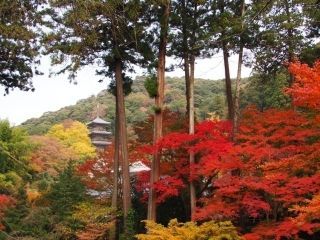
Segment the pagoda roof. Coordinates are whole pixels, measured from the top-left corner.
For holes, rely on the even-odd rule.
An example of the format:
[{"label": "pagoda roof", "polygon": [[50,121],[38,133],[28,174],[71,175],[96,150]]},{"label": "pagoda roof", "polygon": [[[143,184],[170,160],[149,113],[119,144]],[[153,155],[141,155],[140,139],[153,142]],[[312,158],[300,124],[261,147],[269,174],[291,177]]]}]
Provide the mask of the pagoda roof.
[{"label": "pagoda roof", "polygon": [[95,125],[93,124],[102,125],[106,125],[111,124],[111,123],[104,120],[99,117],[96,117],[96,118],[87,124],[88,125]]},{"label": "pagoda roof", "polygon": [[101,141],[95,140],[97,141],[92,141],[92,144],[95,145],[99,145],[104,146],[109,145],[112,143],[108,141]]},{"label": "pagoda roof", "polygon": [[92,130],[92,132],[91,130],[89,134],[91,135],[95,134],[102,135],[110,135],[113,133],[106,131],[96,130]]}]

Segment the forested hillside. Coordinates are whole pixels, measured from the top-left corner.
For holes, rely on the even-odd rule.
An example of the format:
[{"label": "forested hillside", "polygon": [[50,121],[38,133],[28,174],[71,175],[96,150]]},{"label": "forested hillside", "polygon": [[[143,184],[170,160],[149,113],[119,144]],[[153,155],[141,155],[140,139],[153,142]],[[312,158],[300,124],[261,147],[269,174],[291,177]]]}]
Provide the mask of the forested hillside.
[{"label": "forested hillside", "polygon": [[[115,100],[113,95],[105,90],[94,96],[80,100],[74,105],[68,106],[54,112],[47,112],[40,117],[27,120],[21,125],[31,134],[45,134],[51,126],[67,119],[77,120],[84,123],[88,122],[97,116],[97,107],[99,110],[99,115],[103,118],[111,122],[114,127],[115,113]],[[288,98],[283,93],[282,89],[286,84],[286,75],[280,74],[266,82],[258,75],[248,78],[242,79],[241,89],[242,93],[241,104],[241,109],[251,104],[256,105],[262,110],[272,107],[283,107],[287,106],[289,102]],[[218,80],[196,79],[195,92],[195,104],[197,120],[200,121],[210,117],[212,114],[223,119],[226,117],[226,105],[224,80]],[[144,86],[144,77],[139,77],[133,82],[132,91],[126,98],[126,108],[127,120],[129,125],[144,121],[146,117],[153,113],[154,100],[149,98],[148,94]],[[165,99],[165,106],[172,111],[182,113],[186,112],[185,83],[183,78],[169,78],[167,80]]]},{"label": "forested hillside", "polygon": [[[113,95],[105,90],[96,95],[79,101],[74,105],[65,107],[55,112],[48,112],[39,118],[30,119],[22,124],[30,134],[43,134],[53,125],[67,119],[71,119],[86,123],[96,116],[98,104],[101,117],[106,119],[114,123],[115,109],[115,100]],[[196,79],[195,98],[195,103],[198,119],[202,120],[209,116],[208,114],[214,112],[223,118],[226,110],[225,99],[225,89],[223,80],[217,80],[217,81],[201,79]],[[149,114],[153,113],[152,107],[155,101],[149,98],[148,94],[144,86],[144,78],[139,77],[133,82],[132,91],[126,98],[126,112],[129,125],[133,123],[144,121]],[[167,108],[173,111],[182,112],[186,112],[185,87],[184,78],[168,78],[167,81],[165,103]]]}]

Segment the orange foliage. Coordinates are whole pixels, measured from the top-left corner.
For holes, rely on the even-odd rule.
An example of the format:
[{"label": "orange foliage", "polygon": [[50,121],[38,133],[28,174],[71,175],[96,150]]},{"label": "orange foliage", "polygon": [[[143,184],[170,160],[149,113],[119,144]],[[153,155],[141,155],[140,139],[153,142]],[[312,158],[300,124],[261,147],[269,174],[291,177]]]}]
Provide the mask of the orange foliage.
[{"label": "orange foliage", "polygon": [[31,136],[31,141],[36,144],[36,148],[33,152],[31,157],[30,164],[34,171],[39,172],[37,173],[42,173],[46,172],[51,175],[57,175],[58,171],[63,170],[67,165],[68,161],[77,160],[77,155],[72,151],[71,151],[61,143],[55,138],[47,136]]},{"label": "orange foliage", "polygon": [[298,62],[294,63],[290,63],[289,70],[295,77],[295,81],[291,88],[287,89],[286,92],[291,95],[296,106],[302,106],[312,108],[310,109],[320,110],[320,60],[317,60],[314,65],[313,68],[308,66],[307,64],[302,64]]},{"label": "orange foliage", "polygon": [[27,199],[29,203],[33,204],[42,196],[41,193],[34,189],[27,188],[26,191]]}]

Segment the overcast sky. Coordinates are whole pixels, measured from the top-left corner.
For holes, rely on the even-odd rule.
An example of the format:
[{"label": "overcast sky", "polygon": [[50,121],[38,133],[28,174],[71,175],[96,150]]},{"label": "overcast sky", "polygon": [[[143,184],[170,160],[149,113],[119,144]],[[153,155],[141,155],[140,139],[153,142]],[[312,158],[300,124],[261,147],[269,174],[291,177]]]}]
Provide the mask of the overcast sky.
[{"label": "overcast sky", "polygon": [[[48,58],[45,58],[42,62],[40,68],[45,74],[41,76],[35,76],[33,79],[33,83],[35,88],[35,92],[25,92],[18,90],[11,91],[8,96],[3,96],[4,92],[4,88],[0,85],[0,119],[8,119],[12,125],[17,125],[30,118],[39,117],[44,113],[50,111],[55,111],[63,107],[74,104],[79,100],[96,94],[107,87],[108,81],[100,83],[97,81],[101,78],[95,75],[95,68],[89,66],[78,73],[77,81],[78,85],[70,84],[66,75],[48,77],[50,67]],[[224,70],[223,59],[221,55],[217,55],[210,59],[205,59],[196,61],[195,74],[196,78],[202,78],[215,80],[224,78]],[[237,56],[232,56],[230,59],[230,65],[231,77],[235,78],[237,67]],[[180,77],[184,76],[183,69],[176,69],[175,71],[165,74],[172,77],[175,76]],[[248,68],[243,68],[243,77],[249,76],[252,70]],[[167,63],[169,64],[176,61],[172,59],[168,59]],[[141,74],[143,70],[138,70],[136,74]]]}]

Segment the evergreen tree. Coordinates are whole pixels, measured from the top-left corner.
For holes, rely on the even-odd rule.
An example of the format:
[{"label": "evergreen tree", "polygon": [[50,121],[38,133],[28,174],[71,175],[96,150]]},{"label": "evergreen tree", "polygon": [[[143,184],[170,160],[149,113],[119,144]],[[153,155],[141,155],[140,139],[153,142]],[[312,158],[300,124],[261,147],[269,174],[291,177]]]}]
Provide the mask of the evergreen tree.
[{"label": "evergreen tree", "polygon": [[[195,65],[196,57],[206,56],[210,55],[204,50],[204,45],[207,44],[208,35],[210,35],[210,30],[208,27],[208,21],[210,14],[210,2],[202,2],[183,0],[182,1],[173,1],[173,12],[174,12],[171,23],[172,27],[172,53],[175,57],[183,59],[183,66],[185,74],[186,95],[187,115],[189,119],[189,133],[194,135],[195,115],[194,97]],[[196,193],[194,184],[191,181],[190,186],[190,207],[191,217],[196,205],[195,198],[196,200]],[[195,163],[194,155],[191,151],[190,156],[190,164]]]},{"label": "evergreen tree", "polygon": [[81,181],[79,176],[75,175],[74,168],[70,162],[67,167],[64,171],[59,174],[58,179],[51,187],[51,189],[47,195],[47,197],[50,202],[50,207],[54,213],[58,216],[60,220],[64,220],[67,217],[71,215],[76,205],[83,201],[85,198],[85,188]]},{"label": "evergreen tree", "polygon": [[32,147],[28,139],[26,133],[22,129],[10,127],[9,121],[0,121],[0,173],[4,174],[13,171],[17,172],[21,176],[26,176],[28,171],[27,162],[28,157]]},{"label": "evergreen tree", "polygon": [[45,0],[33,0],[27,1],[13,0],[11,1],[1,1],[0,6],[0,85],[4,86],[5,91],[7,95],[11,89],[17,88],[24,91],[33,90],[32,79],[34,73],[40,73],[33,67],[38,63],[39,49],[40,48],[39,39],[41,32],[39,25],[41,22],[41,13],[40,9]]},{"label": "evergreen tree", "polygon": [[[309,18],[306,12],[303,11],[308,4],[315,4],[316,1],[302,0],[297,1],[289,0],[283,1],[256,1],[255,7],[258,9],[261,14],[255,19],[259,25],[259,31],[255,38],[254,47],[252,50],[254,58],[253,65],[255,70],[266,75],[274,73],[283,68],[284,64],[293,61],[299,57],[303,49],[308,47],[312,40],[305,37],[308,27]],[[293,80],[292,75],[288,80],[289,85],[291,85]]]},{"label": "evergreen tree", "polygon": [[[153,144],[155,145],[162,136],[163,132],[163,120],[164,100],[165,78],[166,51],[168,40],[169,24],[169,20],[171,9],[171,0],[167,0],[156,2],[152,7],[156,9],[157,22],[158,30],[156,27],[155,31],[158,32],[159,40],[158,44],[156,48],[158,49],[157,53],[158,57],[157,61],[157,83],[157,93],[155,97],[154,125]],[[150,185],[152,185],[159,180],[160,176],[160,154],[155,150],[151,164]],[[156,194],[154,189],[150,188],[149,194],[148,205],[148,214],[147,219],[156,221],[156,211],[157,203]]]},{"label": "evergreen tree", "polygon": [[26,230],[22,224],[22,219],[26,217],[30,211],[28,202],[27,201],[27,197],[26,192],[23,188],[19,188],[16,200],[17,201],[14,207],[9,209],[6,213],[3,221],[5,225],[6,231],[7,232],[13,237],[21,236],[25,235],[26,231]]}]

